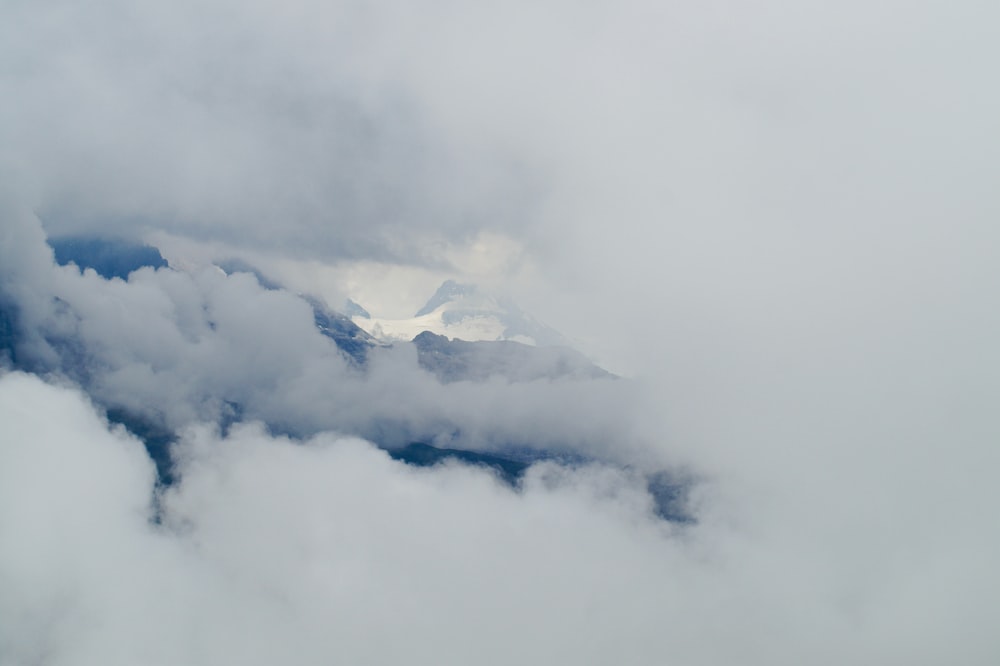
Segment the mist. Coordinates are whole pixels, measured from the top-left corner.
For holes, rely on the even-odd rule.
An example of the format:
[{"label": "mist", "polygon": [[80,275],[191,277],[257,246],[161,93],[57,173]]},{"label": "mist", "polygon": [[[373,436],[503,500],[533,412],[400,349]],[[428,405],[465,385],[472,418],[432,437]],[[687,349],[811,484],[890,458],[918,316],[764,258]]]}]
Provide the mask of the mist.
[{"label": "mist", "polygon": [[[992,620],[1000,610],[1000,531],[995,520],[1000,362],[998,172],[997,9],[985,3],[777,3],[510,3],[495,7],[446,3],[115,3],[7,3],[0,15],[0,144],[0,304],[16,313],[17,368],[1,377],[0,513],[0,660],[12,663],[351,662],[732,664],[997,662]],[[412,346],[378,350],[360,371],[316,330],[306,296],[340,299],[353,288],[389,317],[412,311],[445,276],[500,287],[623,381],[439,382],[418,367]],[[417,471],[377,448],[410,440],[491,452],[536,446],[586,463],[535,463],[516,487],[459,463]],[[160,245],[172,268],[144,268],[119,281],[55,263],[45,237],[68,234],[123,236]],[[176,485],[161,488],[142,445],[103,417],[110,406],[127,407],[176,431]],[[641,474],[665,468],[691,473],[690,524],[657,518]],[[211,263],[236,256],[284,281],[289,290],[268,290],[248,273],[223,274]]]}]

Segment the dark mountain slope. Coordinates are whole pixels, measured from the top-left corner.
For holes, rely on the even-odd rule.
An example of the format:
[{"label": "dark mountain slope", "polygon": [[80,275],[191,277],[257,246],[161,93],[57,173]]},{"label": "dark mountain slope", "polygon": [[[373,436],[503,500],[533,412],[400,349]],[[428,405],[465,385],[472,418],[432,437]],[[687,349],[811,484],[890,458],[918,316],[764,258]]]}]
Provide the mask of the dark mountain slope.
[{"label": "dark mountain slope", "polygon": [[536,347],[511,341],[468,341],[452,339],[426,331],[412,339],[418,351],[418,361],[422,368],[434,374],[441,382],[468,381],[484,381],[492,377],[500,377],[512,382],[518,382],[560,378],[587,379],[612,378],[611,374],[595,365],[576,351],[563,347]]}]

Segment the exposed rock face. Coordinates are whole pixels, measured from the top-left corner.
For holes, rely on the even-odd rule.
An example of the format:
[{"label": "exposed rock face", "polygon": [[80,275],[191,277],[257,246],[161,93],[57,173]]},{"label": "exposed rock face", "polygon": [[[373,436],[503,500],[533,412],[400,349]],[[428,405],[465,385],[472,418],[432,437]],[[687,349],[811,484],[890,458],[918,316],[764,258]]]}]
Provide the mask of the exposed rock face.
[{"label": "exposed rock face", "polygon": [[418,361],[424,369],[434,374],[442,382],[465,381],[484,381],[494,377],[500,377],[511,382],[566,378],[577,379],[597,379],[614,377],[610,373],[598,367],[574,350],[563,347],[535,347],[511,341],[466,341],[458,339],[450,340],[446,337],[426,331],[412,339],[418,351]]}]

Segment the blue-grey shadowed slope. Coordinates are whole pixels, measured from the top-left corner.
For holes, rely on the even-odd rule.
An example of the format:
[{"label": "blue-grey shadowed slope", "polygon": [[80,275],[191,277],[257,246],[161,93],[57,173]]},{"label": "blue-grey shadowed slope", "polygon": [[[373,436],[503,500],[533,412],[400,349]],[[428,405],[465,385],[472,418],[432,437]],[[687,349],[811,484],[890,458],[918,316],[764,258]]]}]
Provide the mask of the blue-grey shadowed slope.
[{"label": "blue-grey shadowed slope", "polygon": [[[318,300],[307,296],[302,296],[312,309],[316,326],[320,333],[332,340],[337,347],[355,364],[362,366],[367,362],[368,351],[378,344],[369,334],[352,322],[348,316],[329,309]],[[256,268],[240,259],[229,259],[215,264],[228,275],[235,273],[247,273],[253,275],[262,287],[269,290],[284,290],[280,284],[269,278]]]},{"label": "blue-grey shadowed slope", "polygon": [[[162,486],[169,486],[176,481],[171,454],[171,449],[178,440],[178,436],[159,420],[122,407],[110,407],[105,411],[108,422],[122,425],[130,433],[141,441],[155,465],[157,473],[157,483]],[[219,417],[218,425],[222,436],[227,436],[232,426],[243,419],[243,409],[240,404],[230,401],[225,401]]]},{"label": "blue-grey shadowed slope", "polygon": [[17,312],[16,307],[5,299],[2,293],[0,293],[0,366],[17,367],[18,356],[16,352],[18,335]]},{"label": "blue-grey shadowed slope", "polygon": [[413,344],[417,347],[419,366],[435,375],[441,382],[470,381],[484,381],[492,377],[500,377],[511,382],[566,378],[579,379],[598,379],[613,378],[612,374],[593,364],[580,353],[566,347],[536,347],[511,341],[466,341],[458,339],[450,340],[446,337],[426,331],[413,338]]},{"label": "blue-grey shadowed slope", "polygon": [[217,262],[214,264],[228,275],[236,273],[245,273],[253,275],[261,286],[265,289],[275,291],[284,289],[281,285],[267,277],[255,267],[240,259],[233,258]]},{"label": "blue-grey shadowed slope", "polygon": [[156,248],[139,242],[119,239],[83,236],[49,238],[49,244],[53,249],[56,260],[60,265],[75,264],[82,269],[91,268],[104,278],[109,279],[116,277],[126,280],[130,273],[144,267],[161,268],[169,265]]},{"label": "blue-grey shadowed slope", "polygon": [[695,480],[688,476],[670,471],[661,471],[647,476],[647,488],[655,503],[656,514],[661,518],[671,522],[687,524],[693,524],[695,519],[691,512],[689,501],[690,491],[695,484]]},{"label": "blue-grey shadowed slope", "polygon": [[485,467],[494,470],[503,480],[512,485],[520,478],[529,466],[528,462],[510,459],[495,455],[472,451],[458,449],[440,448],[423,443],[411,443],[403,448],[389,451],[389,455],[396,460],[420,467],[427,467],[450,460],[456,460],[469,465]]},{"label": "blue-grey shadowed slope", "polygon": [[[30,333],[22,328],[19,305],[5,293],[0,284],[0,368],[7,368],[40,375],[54,373],[73,380],[86,390],[89,385],[91,374],[88,364],[88,354],[83,341],[77,333],[76,328],[79,323],[79,316],[66,301],[58,297],[51,297],[52,312],[61,320],[62,327],[56,331],[35,330]],[[37,350],[40,346],[46,348],[51,354],[39,354]]]},{"label": "blue-grey shadowed slope", "polygon": [[[550,460],[565,464],[559,457],[536,450],[523,457],[509,457],[496,454],[468,450],[437,447],[416,441],[400,449],[388,450],[389,455],[394,459],[418,467],[429,467],[449,461],[457,461],[467,465],[487,468],[495,472],[499,478],[512,487],[516,487],[526,471],[534,463]],[[646,476],[647,489],[654,501],[654,512],[659,518],[671,522],[683,524],[693,523],[694,519],[689,510],[687,499],[693,481],[672,472],[663,471]],[[576,464],[585,464],[586,460],[578,460]]]},{"label": "blue-grey shadowed slope", "polygon": [[170,450],[177,439],[175,434],[164,426],[148,418],[136,414],[122,408],[109,408],[106,413],[109,422],[122,425],[134,436],[143,442],[148,454],[155,464],[157,475],[157,484],[169,487],[175,481]]},{"label": "blue-grey shadowed slope", "polygon": [[314,322],[320,333],[332,340],[341,351],[345,354],[356,364],[362,366],[367,362],[368,354],[372,348],[379,346],[373,337],[355,324],[346,315],[330,310],[314,299],[306,298],[313,310]]}]

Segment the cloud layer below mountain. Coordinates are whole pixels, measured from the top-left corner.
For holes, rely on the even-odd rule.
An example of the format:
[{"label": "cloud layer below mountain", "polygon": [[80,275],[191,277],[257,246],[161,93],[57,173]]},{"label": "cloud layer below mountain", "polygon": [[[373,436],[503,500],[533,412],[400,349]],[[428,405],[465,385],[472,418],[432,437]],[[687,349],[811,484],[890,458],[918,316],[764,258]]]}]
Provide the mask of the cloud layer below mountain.
[{"label": "cloud layer below mountain", "polygon": [[[862,553],[830,537],[830,515],[802,515],[792,531],[763,519],[739,526],[711,514],[694,530],[673,528],[652,516],[649,497],[626,476],[609,468],[535,467],[517,494],[485,472],[458,467],[428,470],[409,469],[363,441],[324,435],[304,444],[271,438],[254,426],[239,427],[225,440],[197,427],[181,443],[181,482],[158,498],[160,523],[151,522],[154,472],[139,443],[105,425],[80,393],[16,373],[0,378],[3,440],[0,492],[3,653],[8,663],[78,664],[272,662],[485,663],[537,660],[549,663],[660,663],[664,660],[690,663],[792,663],[801,659],[830,664],[875,657],[885,663],[939,663],[960,649],[967,663],[988,663],[991,655],[991,559],[986,551],[943,541],[900,543],[914,528],[903,521],[876,527]],[[877,566],[892,543],[892,568]],[[955,524],[936,524],[945,535],[956,533]]]}]

